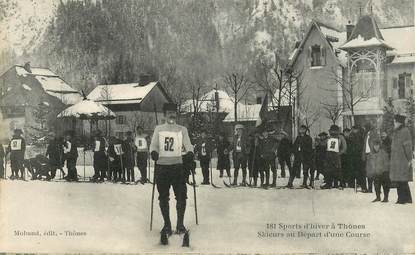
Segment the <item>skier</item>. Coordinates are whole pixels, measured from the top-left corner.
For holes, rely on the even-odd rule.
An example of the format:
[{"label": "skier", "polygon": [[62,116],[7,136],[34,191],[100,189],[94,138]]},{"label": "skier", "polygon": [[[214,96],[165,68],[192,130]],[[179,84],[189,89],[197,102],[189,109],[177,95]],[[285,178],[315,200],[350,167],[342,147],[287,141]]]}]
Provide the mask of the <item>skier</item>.
[{"label": "skier", "polygon": [[345,153],[347,149],[347,145],[344,137],[340,133],[340,128],[336,125],[332,125],[329,130],[329,134],[330,136],[327,141],[326,153],[325,170],[326,175],[325,178],[325,184],[320,188],[325,189],[329,189],[333,187],[342,189],[341,184],[339,187],[339,182],[341,179],[341,155]]},{"label": "skier", "polygon": [[140,126],[139,125],[136,129],[135,145],[137,150],[137,157],[136,155],[138,169],[139,169],[141,176],[140,182],[143,184],[147,182],[148,181],[147,176],[147,172],[148,148],[149,140],[148,136],[144,133],[144,129]]},{"label": "skier", "polygon": [[49,159],[48,161],[50,169],[50,175],[48,179],[48,180],[53,179],[55,178],[57,169],[60,169],[61,172],[63,172],[63,177],[64,179],[65,175],[62,169],[63,147],[62,143],[57,139],[55,133],[50,131],[49,136],[49,144],[48,144],[45,156]]},{"label": "skier", "polygon": [[277,139],[279,139],[279,143],[277,153],[278,159],[281,169],[281,177],[284,178],[286,177],[285,166],[286,164],[287,166],[290,174],[292,172],[291,168],[292,168],[291,164],[292,144],[291,140],[288,138],[288,134],[282,130],[277,134]]},{"label": "skier", "polygon": [[94,176],[92,178],[93,181],[96,181],[103,182],[106,175],[107,170],[108,166],[107,157],[105,149],[106,145],[106,141],[104,137],[103,138],[102,133],[100,130],[96,130],[94,135],[94,139],[92,147],[94,152],[93,157]]},{"label": "skier", "polygon": [[261,156],[264,162],[265,179],[265,183],[264,186],[267,187],[269,186],[270,170],[271,169],[273,175],[272,178],[272,182],[271,187],[276,187],[277,172],[276,171],[276,154],[277,144],[278,146],[276,139],[269,135],[269,132],[265,130],[262,134],[263,139],[261,140],[260,147],[262,148],[261,152]]},{"label": "skier", "polygon": [[348,148],[346,152],[342,155],[341,159],[342,167],[341,172],[342,170],[342,178],[343,176],[342,185],[344,187],[354,187],[354,180],[352,172],[350,158],[349,145],[351,142],[350,135],[351,137],[351,129],[347,128],[343,129],[343,134]]},{"label": "skier", "polygon": [[211,158],[212,147],[205,130],[201,130],[201,136],[198,140],[195,147],[195,153],[200,162],[201,170],[202,168],[203,180],[202,185],[208,185],[210,184],[209,177],[209,169]]},{"label": "skier", "polygon": [[290,177],[288,183],[286,187],[289,188],[293,188],[293,182],[295,177],[300,177],[301,164],[303,167],[303,174],[304,178],[301,187],[308,188],[307,184],[308,174],[310,169],[312,165],[312,158],[313,152],[312,143],[312,139],[307,133],[308,129],[305,125],[301,125],[299,130],[299,134],[296,139],[293,145],[294,155],[293,171],[290,173]]},{"label": "skier", "polygon": [[218,177],[222,178],[223,176],[223,171],[226,170],[227,176],[231,178],[230,169],[230,163],[229,154],[230,144],[229,142],[223,133],[219,133],[218,140],[216,147],[218,158],[217,164],[217,168],[220,172],[220,176]]},{"label": "skier", "polygon": [[325,161],[328,135],[326,132],[321,132],[318,136],[318,138],[316,142],[315,151],[315,163],[316,173],[315,180],[319,180],[319,175],[322,174],[325,176],[326,174],[324,170],[324,165]]},{"label": "skier", "polygon": [[132,136],[132,132],[128,131],[126,134],[126,138],[124,141],[124,147],[125,151],[123,163],[124,163],[124,167],[126,171],[126,181],[129,182],[135,182],[134,168],[135,164],[135,159],[134,155],[136,151],[136,148],[134,140]]},{"label": "skier", "polygon": [[5,173],[5,169],[4,165],[5,161],[5,152],[2,144],[0,141],[0,179],[6,179]]},{"label": "skier", "polygon": [[232,185],[237,185],[238,176],[239,168],[242,168],[242,172],[243,178],[241,185],[245,186],[247,185],[246,180],[247,170],[246,172],[247,165],[247,161],[249,153],[248,139],[244,131],[244,127],[242,124],[238,124],[236,125],[235,126],[235,133],[233,141],[233,147],[232,145],[233,151],[234,173],[234,181]]},{"label": "skier", "polygon": [[256,187],[258,183],[258,175],[260,174],[261,181],[260,183],[261,187],[263,187],[265,179],[264,168],[264,160],[262,157],[262,152],[261,154],[262,149],[260,144],[261,144],[262,137],[261,136],[259,132],[254,132],[250,135],[249,144],[251,149],[250,149],[248,161],[248,166],[250,177],[253,177],[253,184],[250,184],[254,187]]},{"label": "skier", "polygon": [[122,173],[123,173],[122,159],[123,151],[123,144],[121,140],[111,135],[108,150],[108,155],[110,162],[110,175],[108,179],[113,181],[114,182],[120,182],[118,181],[124,182]]},{"label": "skier", "polygon": [[377,202],[381,201],[381,187],[383,187],[384,194],[384,198],[382,202],[388,202],[388,199],[390,187],[389,168],[391,149],[391,139],[387,135],[387,134],[384,130],[381,134],[381,140],[376,141],[373,147],[375,156],[373,171],[372,172],[368,172],[368,176],[373,177],[376,197],[372,202]]},{"label": "skier", "polygon": [[371,154],[373,153],[373,149],[374,141],[376,141],[380,139],[378,133],[377,135],[376,127],[374,123],[368,122],[366,123],[365,128],[366,134],[364,140],[363,150],[362,154],[362,158],[365,163],[365,167],[366,171],[365,170],[364,181],[366,186],[366,176],[367,178],[367,191],[368,193],[372,193],[373,183],[373,179],[367,176],[367,168],[371,166],[372,165],[371,158]]},{"label": "skier", "polygon": [[185,157],[189,157],[186,161],[192,161],[194,157],[193,148],[189,137],[187,128],[183,126],[176,124],[177,112],[177,106],[173,103],[166,103],[163,107],[164,115],[166,119],[166,123],[156,126],[150,145],[151,157],[157,164],[157,168],[155,172],[155,179],[159,196],[159,203],[162,216],[164,221],[164,225],[161,231],[161,244],[168,244],[167,236],[171,235],[172,231],[169,212],[169,194],[170,186],[172,186],[176,199],[177,220],[176,229],[176,234],[188,233],[183,223],[186,207],[187,192],[186,181],[186,174],[183,165],[182,152],[186,153]]},{"label": "skier", "polygon": [[26,146],[25,140],[22,136],[23,133],[21,129],[15,129],[11,140],[10,141],[8,149],[8,153],[10,153],[10,158],[12,174],[10,178],[11,179],[18,179],[18,172],[20,171],[21,174],[20,179],[24,180],[24,166],[23,164]]},{"label": "skier", "polygon": [[364,143],[364,137],[362,129],[358,126],[353,126],[348,145],[348,151],[350,159],[350,167],[352,178],[361,186],[362,192],[367,193],[367,187],[364,167],[362,158]]},{"label": "skier", "polygon": [[68,173],[66,177],[66,180],[70,182],[73,181],[78,181],[78,177],[77,173],[76,164],[78,156],[77,145],[73,137],[73,132],[69,131],[68,131],[65,137],[65,139],[63,147],[64,157],[66,161],[66,165],[68,170]]}]

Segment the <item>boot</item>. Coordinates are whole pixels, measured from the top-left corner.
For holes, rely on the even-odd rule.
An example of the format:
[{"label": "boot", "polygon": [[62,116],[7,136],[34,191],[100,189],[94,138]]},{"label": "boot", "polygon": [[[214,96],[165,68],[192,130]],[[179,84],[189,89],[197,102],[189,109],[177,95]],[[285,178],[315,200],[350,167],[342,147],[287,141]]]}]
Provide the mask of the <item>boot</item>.
[{"label": "boot", "polygon": [[160,207],[162,215],[164,221],[164,225],[161,231],[162,235],[164,233],[169,236],[172,235],[171,220],[170,222],[169,211],[169,206],[168,201],[166,202],[160,202]]},{"label": "boot", "polygon": [[265,178],[265,182],[264,186],[267,187],[269,186],[269,181],[270,175],[269,171],[266,171],[265,174],[266,175]]},{"label": "boot", "polygon": [[388,198],[389,193],[389,189],[384,189],[384,200],[383,198],[382,202],[385,203],[389,201]]},{"label": "boot", "polygon": [[246,178],[247,172],[246,174],[246,169],[244,170],[243,168],[242,173],[243,175],[242,186],[246,186],[247,182],[246,184]]},{"label": "boot", "polygon": [[376,198],[371,202],[377,202],[381,201],[380,194],[380,192],[376,192]]},{"label": "boot", "polygon": [[301,186],[302,187],[308,189],[309,188],[307,184],[307,181],[308,177],[306,176],[303,177],[303,182]]},{"label": "boot", "polygon": [[276,187],[276,180],[277,178],[275,172],[273,175],[273,181],[271,185],[271,187]]},{"label": "boot", "polygon": [[176,234],[182,234],[186,232],[187,230],[184,225],[184,217],[186,206],[186,201],[182,202],[177,202],[176,211],[177,209],[177,219],[176,230]]},{"label": "boot", "polygon": [[264,183],[264,178],[263,174],[261,174],[260,179],[261,183],[260,184],[262,187]]},{"label": "boot", "polygon": [[237,184],[238,175],[238,171],[236,169],[234,172],[234,180],[232,184],[232,185],[236,186]]},{"label": "boot", "polygon": [[258,178],[257,177],[253,177],[254,181],[253,186],[256,187],[257,187],[257,182]]}]

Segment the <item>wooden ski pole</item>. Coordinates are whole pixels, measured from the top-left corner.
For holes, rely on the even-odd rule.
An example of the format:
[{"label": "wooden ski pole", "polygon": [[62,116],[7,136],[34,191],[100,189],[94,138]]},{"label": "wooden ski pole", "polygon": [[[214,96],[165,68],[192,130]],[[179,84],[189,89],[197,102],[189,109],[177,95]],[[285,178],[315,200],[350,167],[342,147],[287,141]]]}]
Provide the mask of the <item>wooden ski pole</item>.
[{"label": "wooden ski pole", "polygon": [[150,231],[152,231],[153,216],[154,208],[153,210],[154,204],[155,187],[156,179],[156,171],[157,161],[155,161],[154,165],[153,182],[152,189],[151,206],[150,223]]},{"label": "wooden ski pole", "polygon": [[197,205],[196,189],[196,186],[194,185],[196,185],[194,173],[195,172],[191,171],[192,174],[193,184],[194,198],[195,214],[196,225],[198,225],[198,220]]}]

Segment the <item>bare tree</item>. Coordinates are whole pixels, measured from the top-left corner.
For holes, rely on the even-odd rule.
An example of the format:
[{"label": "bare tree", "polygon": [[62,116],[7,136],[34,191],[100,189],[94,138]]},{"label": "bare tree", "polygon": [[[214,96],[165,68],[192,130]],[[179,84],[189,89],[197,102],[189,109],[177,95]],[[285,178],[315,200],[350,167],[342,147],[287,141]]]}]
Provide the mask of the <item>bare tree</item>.
[{"label": "bare tree", "polygon": [[[355,107],[360,103],[366,101],[370,98],[370,93],[373,87],[374,83],[373,78],[370,84],[367,88],[363,88],[360,84],[358,79],[350,74],[348,74],[348,77],[344,77],[343,74],[339,74],[335,69],[332,69],[331,74],[331,79],[336,83],[336,88],[323,89],[335,93],[335,95],[341,94],[342,98],[343,106],[343,111],[350,110],[351,116],[351,121],[353,126],[355,122]],[[338,100],[333,104],[331,106],[338,104]]]},{"label": "bare tree", "polygon": [[[108,101],[112,99],[111,87],[109,87],[111,86],[106,84],[105,86],[104,84],[100,92],[100,96],[99,100],[105,101],[109,102]],[[111,120],[105,120],[105,132],[106,136],[109,136],[111,133]],[[109,111],[110,111],[109,107],[108,110]]]},{"label": "bare tree", "polygon": [[237,121],[238,113],[237,115],[238,104],[246,95],[250,88],[251,83],[245,74],[241,72],[230,72],[232,73],[227,73],[224,77],[224,83],[226,92],[230,95],[234,104],[234,112],[235,124]]},{"label": "bare tree", "polygon": [[330,119],[333,125],[335,125],[340,117],[343,111],[343,106],[338,103],[333,105],[329,104],[321,103],[322,107],[322,108],[325,112],[324,113],[326,118]]},{"label": "bare tree", "polygon": [[306,125],[309,129],[317,122],[320,117],[321,113],[319,109],[320,108],[315,105],[314,105],[310,99],[306,99],[299,105],[298,116],[302,124]]}]

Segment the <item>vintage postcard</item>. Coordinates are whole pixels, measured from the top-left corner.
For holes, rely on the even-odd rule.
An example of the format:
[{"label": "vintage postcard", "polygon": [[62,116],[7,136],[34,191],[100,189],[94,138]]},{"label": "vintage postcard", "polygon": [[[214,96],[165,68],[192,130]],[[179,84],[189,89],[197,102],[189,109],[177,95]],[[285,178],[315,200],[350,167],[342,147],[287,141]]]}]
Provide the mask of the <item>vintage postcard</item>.
[{"label": "vintage postcard", "polygon": [[415,208],[412,197],[414,191],[415,105],[415,4],[412,0],[37,0],[0,0],[0,253],[93,254],[310,254],[415,254]]}]

